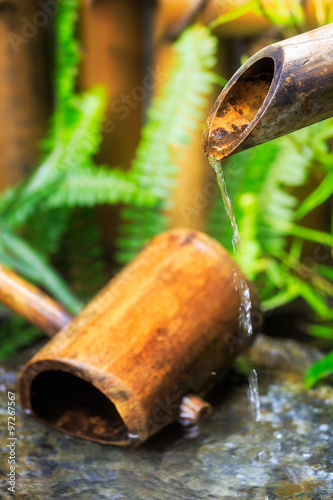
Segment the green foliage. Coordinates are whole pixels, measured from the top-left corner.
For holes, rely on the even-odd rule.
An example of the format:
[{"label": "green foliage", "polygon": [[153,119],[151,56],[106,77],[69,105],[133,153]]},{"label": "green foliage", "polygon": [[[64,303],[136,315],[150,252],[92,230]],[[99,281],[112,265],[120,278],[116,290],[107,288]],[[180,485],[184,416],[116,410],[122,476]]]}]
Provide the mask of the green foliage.
[{"label": "green foliage", "polygon": [[[305,375],[305,387],[308,388],[312,387],[317,381],[333,373],[333,350],[317,362],[312,365],[307,371]],[[306,331],[311,335],[326,341],[333,341],[333,322],[330,323],[307,325]],[[329,269],[332,273],[331,277],[333,278],[333,268]]]},{"label": "green foliage", "polygon": [[[75,33],[79,0],[71,0],[60,4],[56,22],[56,56],[54,73],[55,91],[55,108],[49,135],[43,142],[43,158],[41,163],[26,181],[6,191],[0,198],[0,261],[50,292],[73,313],[77,313],[83,305],[52,264],[51,258],[60,265],[75,291],[83,298],[97,290],[83,286],[85,278],[98,287],[104,280],[104,266],[96,261],[103,257],[98,230],[87,208],[104,203],[114,204],[119,202],[130,205],[123,212],[126,230],[120,242],[119,260],[123,262],[130,260],[150,236],[164,229],[169,222],[163,212],[168,206],[177,169],[172,149],[188,141],[189,133],[203,116],[201,110],[205,94],[209,93],[214,77],[209,70],[215,63],[216,40],[207,29],[196,26],[188,30],[176,45],[177,62],[169,83],[161,97],[154,101],[132,168],[126,173],[117,168],[94,165],[93,158],[99,148],[106,93],[99,87],[82,94],[75,93],[75,83],[80,55]],[[63,239],[65,234],[67,242],[75,253],[85,256],[73,260],[73,253],[68,251],[65,258],[53,258],[56,251],[65,249]],[[1,346],[0,355],[10,351],[15,342],[11,337]],[[73,219],[83,221],[80,229],[65,233],[68,226],[73,229]],[[85,267],[80,280],[77,275],[76,266]],[[25,342],[16,336],[18,346]]]},{"label": "green foliage", "polygon": [[64,275],[74,292],[85,301],[96,295],[106,283],[107,279],[106,265],[100,241],[99,227],[97,223],[95,211],[90,208],[84,207],[76,207],[71,212],[68,222],[67,228],[62,239],[60,248],[55,258],[56,263],[60,268],[65,270]]},{"label": "green foliage", "polygon": [[[301,296],[312,309],[317,319],[328,321],[333,319],[331,304],[333,299],[333,282],[332,269],[318,260],[318,256],[325,261],[329,261],[333,239],[331,233],[310,228],[301,223],[303,217],[314,210],[331,196],[333,192],[332,174],[333,170],[333,160],[329,152],[328,141],[332,134],[333,120],[327,120],[287,136],[236,155],[230,159],[225,167],[225,174],[229,195],[232,201],[239,230],[243,245],[243,252],[236,257],[245,274],[256,283],[262,302],[263,309],[267,311],[281,306]],[[210,233],[231,251],[231,229],[220,199],[216,199],[213,205],[207,226]],[[301,202],[296,193],[296,188],[316,183],[317,187]],[[313,242],[314,258],[302,259],[302,249],[307,241]],[[327,326],[327,333],[331,327]],[[320,364],[316,373],[320,370]]]},{"label": "green foliage", "polygon": [[66,227],[71,208],[75,206],[91,206],[101,203],[129,202],[150,205],[151,195],[140,190],[133,180],[116,169],[110,170],[104,167],[96,167],[92,159],[98,150],[101,139],[101,127],[105,105],[105,93],[101,88],[95,88],[83,94],[75,94],[75,80],[79,58],[79,50],[75,35],[75,26],[78,2],[73,0],[59,4],[59,12],[56,20],[57,42],[55,73],[56,105],[49,137],[43,142],[44,156],[42,163],[25,182],[6,191],[0,198],[0,227],[2,234],[0,245],[0,261],[19,272],[27,278],[44,287],[72,312],[77,312],[83,306],[50,263],[51,254],[56,251]]},{"label": "green foliage", "polygon": [[287,28],[291,34],[296,34],[305,24],[305,13],[303,9],[299,0],[273,0],[263,6],[262,9],[263,14],[267,17],[276,25],[283,29]]},{"label": "green foliage", "polygon": [[0,361],[5,359],[16,352],[20,348],[27,346],[34,340],[38,339],[41,335],[41,332],[36,328],[27,323],[26,321],[18,316],[14,315],[10,321],[3,321],[0,330]]},{"label": "green foliage", "polygon": [[[93,157],[98,150],[101,139],[101,128],[106,101],[104,89],[96,88],[82,94],[76,94],[75,83],[79,59],[79,47],[75,37],[76,21],[78,14],[78,0],[71,0],[60,3],[56,23],[56,55],[54,72],[55,92],[55,108],[49,135],[43,142],[43,157],[41,163],[27,180],[5,191],[0,197],[0,261],[34,283],[46,289],[74,314],[82,308],[82,303],[72,291],[63,278],[51,263],[51,257],[58,249],[68,223],[72,208],[76,206],[87,207],[102,203],[130,202],[149,206],[152,202],[152,195],[138,188],[133,179],[116,169],[111,170],[94,165]],[[16,332],[16,324],[9,326],[5,323],[3,327],[6,331],[5,342],[1,343],[0,356],[11,351],[11,346],[21,346],[32,337],[30,329],[23,329],[20,335],[15,333],[15,337],[7,337],[9,332]],[[91,244],[96,250],[93,258],[102,253],[97,229],[86,226],[86,232],[95,235],[95,242]]]},{"label": "green foliage", "polygon": [[333,373],[333,351],[312,365],[308,370],[305,377],[305,388],[309,388],[315,384],[320,379],[329,375]]},{"label": "green foliage", "polygon": [[125,263],[132,259],[148,239],[165,229],[168,225],[168,219],[165,212],[170,208],[170,198],[178,171],[175,155],[176,148],[183,147],[189,142],[191,131],[197,127],[204,118],[202,108],[206,101],[205,96],[211,92],[215,76],[211,71],[216,62],[217,39],[211,36],[210,31],[204,27],[194,26],[184,32],[174,46],[176,61],[170,77],[159,96],[154,99],[148,113],[147,122],[142,132],[142,137],[131,168],[131,176],[135,183],[144,190],[153,194],[155,199],[154,206],[139,208],[130,206],[123,210],[122,215],[124,222],[118,242],[118,262]]},{"label": "green foliage", "polygon": [[260,0],[250,0],[249,2],[244,4],[239,7],[229,11],[219,16],[212,21],[209,26],[213,29],[219,26],[235,20],[249,13],[254,13],[259,16],[262,14],[262,6]]},{"label": "green foliage", "polygon": [[[332,175],[333,161],[328,153],[327,132],[332,130],[332,120],[327,120],[295,133],[236,155],[230,159],[225,169],[226,180],[243,244],[244,251],[237,257],[241,266],[250,279],[257,281],[264,309],[268,310],[290,300],[290,297],[302,296],[321,317],[332,318],[332,312],[325,304],[328,298],[333,296],[333,284],[325,277],[321,267],[317,266],[315,271],[301,260],[302,247],[307,240],[320,245],[332,246],[333,239],[330,233],[309,228],[298,222],[301,217],[325,201],[333,191],[333,185],[327,186],[327,179]],[[231,250],[230,228],[226,216],[221,209],[221,200],[215,201],[208,224],[209,232]],[[295,188],[316,180],[320,185],[301,203],[295,192]],[[327,257],[330,250],[326,250]],[[309,263],[314,264],[315,259]]]}]

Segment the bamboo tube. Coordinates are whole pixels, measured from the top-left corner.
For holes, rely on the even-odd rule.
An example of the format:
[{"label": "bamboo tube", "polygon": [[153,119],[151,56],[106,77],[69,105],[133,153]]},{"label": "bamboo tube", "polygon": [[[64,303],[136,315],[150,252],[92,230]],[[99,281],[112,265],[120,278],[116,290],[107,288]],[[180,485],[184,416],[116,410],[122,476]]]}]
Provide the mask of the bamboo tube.
[{"label": "bamboo tube", "polygon": [[[143,117],[143,111],[148,91],[143,82],[143,69],[140,64],[143,60],[142,5],[131,0],[83,0],[81,5],[78,29],[82,40],[83,57],[78,78],[79,89],[88,89],[95,85],[103,85],[107,93],[107,104],[103,126],[103,138],[96,160],[100,164],[128,168],[135,154],[135,150],[139,140]],[[107,257],[113,257],[118,215],[118,208],[109,205],[99,206],[97,211],[102,233],[102,240]],[[149,76],[149,85],[153,78]]]},{"label": "bamboo tube", "polygon": [[[6,268],[0,264],[0,301],[9,308],[46,333],[51,337],[70,324],[73,318],[63,307],[51,298],[13,272]],[[180,422],[184,425],[195,425],[210,415],[212,411],[211,405],[197,396],[189,394],[182,398],[180,406]]]},{"label": "bamboo tube", "polygon": [[9,0],[0,2],[0,151],[0,191],[20,180],[36,165],[39,155],[37,144],[45,132],[51,106],[51,87],[48,77],[48,60],[46,47],[47,27],[53,20],[52,11],[48,11],[47,1],[44,5],[36,0],[27,0],[23,2]]},{"label": "bamboo tube", "polygon": [[61,306],[58,303],[35,287],[16,275],[16,274],[0,264],[0,301],[8,307],[23,317],[38,328],[52,336],[70,323],[72,316]]},{"label": "bamboo tube", "polygon": [[108,99],[105,120],[103,128],[103,139],[98,156],[98,161],[110,165],[120,165],[128,167],[134,155],[139,137],[140,128],[142,124],[142,108],[144,104],[142,81],[143,74],[139,63],[142,59],[143,35],[140,20],[140,6],[135,2],[128,0],[120,2],[116,0],[84,0],[80,9],[79,30],[82,41],[83,58],[78,79],[80,89],[88,89],[95,85],[103,85],[106,90]]},{"label": "bamboo tube", "polygon": [[[98,442],[126,446],[138,444],[179,417],[179,404],[193,404],[183,397],[191,393],[201,397],[207,393],[222,376],[236,354],[248,347],[254,338],[239,330],[240,295],[234,288],[234,276],[236,265],[226,251],[218,243],[201,233],[183,229],[170,231],[155,237],[136,259],[102,290],[98,296],[75,318],[71,324],[52,339],[22,370],[19,381],[22,407],[39,420],[61,431]],[[252,314],[258,313],[258,304],[251,284]],[[206,413],[199,408],[194,413],[193,420],[199,413]],[[239,279],[245,279],[238,269]]]},{"label": "bamboo tube", "polygon": [[263,49],[253,56],[238,70],[218,97],[208,117],[203,137],[203,148],[206,155],[215,157],[218,161],[235,153],[271,140],[332,116],[333,110],[333,23],[323,27],[271,45]]}]

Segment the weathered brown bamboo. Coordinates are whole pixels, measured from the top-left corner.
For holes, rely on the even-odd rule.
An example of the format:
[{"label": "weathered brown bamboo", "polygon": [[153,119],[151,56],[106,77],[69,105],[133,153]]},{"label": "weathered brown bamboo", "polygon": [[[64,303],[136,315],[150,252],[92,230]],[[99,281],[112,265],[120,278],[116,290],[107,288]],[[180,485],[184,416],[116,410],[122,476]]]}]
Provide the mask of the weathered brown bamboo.
[{"label": "weathered brown bamboo", "polygon": [[[73,318],[73,316],[54,300],[20,277],[14,272],[5,267],[0,264],[0,302],[21,316],[51,337],[70,324]],[[211,405],[197,396],[189,394],[182,398],[179,409],[180,417],[180,422],[184,425],[195,425],[209,416],[212,411]]]},{"label": "weathered brown bamboo", "polygon": [[199,397],[193,394],[189,394],[184,396],[180,404],[179,411],[179,420],[183,426],[197,425],[201,421],[210,416],[213,410],[211,404]]},{"label": "weathered brown bamboo", "polygon": [[8,307],[26,319],[34,325],[51,336],[58,332],[70,323],[72,316],[64,308],[51,298],[42,292],[37,288],[18,276],[14,273],[0,264],[0,301]]},{"label": "weathered brown bamboo", "polygon": [[[234,286],[235,264],[227,252],[218,243],[201,233],[184,229],[170,231],[156,237],[73,321],[70,325],[58,334],[24,367],[19,380],[19,390],[23,408],[41,421],[63,432],[103,443],[127,446],[143,442],[150,436],[179,417],[179,406],[189,392],[203,397],[222,376],[235,356],[250,345],[254,337],[242,332],[239,326],[240,297]],[[259,307],[251,284],[252,309],[257,313]],[[238,269],[239,279],[245,279]]]},{"label": "weathered brown bamboo", "polygon": [[333,24],[331,24],[266,47],[249,59],[233,76],[214,104],[207,121],[203,137],[203,148],[206,155],[214,157],[218,160],[228,157],[232,154],[271,140],[327,118],[333,116]]},{"label": "weathered brown bamboo", "polygon": [[54,10],[57,6],[49,6],[50,2],[40,2],[36,0],[26,0],[22,2],[18,0],[0,0],[0,190],[22,179],[36,166],[39,156],[39,149],[37,144],[44,135],[47,128],[52,101],[50,80],[47,76],[49,72],[47,34],[54,18]]},{"label": "weathered brown bamboo", "polygon": [[[119,165],[125,168],[129,167],[134,156],[139,139],[145,102],[145,97],[150,90],[142,83],[148,81],[149,85],[154,85],[154,75],[150,74],[145,80],[142,67],[143,55],[142,10],[141,2],[110,0],[84,0],[81,2],[78,26],[79,37],[82,41],[82,61],[78,78],[78,89],[86,90],[96,85],[102,85],[107,94],[107,103],[105,111],[105,118],[102,129],[103,137],[97,156],[97,163],[105,165]],[[112,259],[118,217],[118,208],[110,205],[97,206],[98,221],[101,227],[102,241],[106,255]]]}]

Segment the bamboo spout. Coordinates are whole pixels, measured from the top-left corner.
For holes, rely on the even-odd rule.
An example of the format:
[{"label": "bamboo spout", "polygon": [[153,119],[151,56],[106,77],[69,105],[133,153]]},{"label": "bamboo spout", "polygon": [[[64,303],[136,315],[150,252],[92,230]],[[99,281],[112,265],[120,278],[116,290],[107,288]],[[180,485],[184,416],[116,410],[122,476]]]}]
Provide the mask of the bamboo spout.
[{"label": "bamboo spout", "polygon": [[333,23],[317,29],[268,46],[250,58],[233,76],[217,99],[208,117],[203,137],[203,148],[206,155],[222,160],[237,152],[250,148],[333,116]]}]

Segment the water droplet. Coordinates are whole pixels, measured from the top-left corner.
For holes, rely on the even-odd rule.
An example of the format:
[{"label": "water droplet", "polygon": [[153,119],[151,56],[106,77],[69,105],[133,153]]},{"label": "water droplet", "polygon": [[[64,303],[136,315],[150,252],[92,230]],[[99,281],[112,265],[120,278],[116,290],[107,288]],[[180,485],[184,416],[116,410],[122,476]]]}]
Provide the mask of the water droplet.
[{"label": "water droplet", "polygon": [[249,287],[245,280],[240,280],[239,286],[240,300],[239,323],[242,332],[247,336],[251,336],[253,333],[253,328],[251,314],[252,309],[252,305],[250,291]]},{"label": "water droplet", "polygon": [[131,439],[138,439],[139,437],[139,435],[128,433],[128,437]]},{"label": "water droplet", "polygon": [[249,386],[248,391],[247,393],[251,408],[252,413],[255,420],[257,422],[261,421],[261,414],[259,394],[258,385],[258,378],[256,370],[253,369],[250,374],[249,379]]}]

